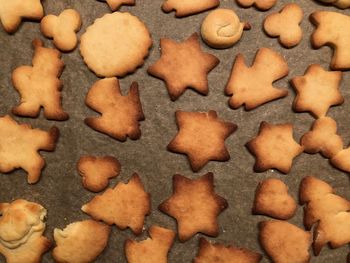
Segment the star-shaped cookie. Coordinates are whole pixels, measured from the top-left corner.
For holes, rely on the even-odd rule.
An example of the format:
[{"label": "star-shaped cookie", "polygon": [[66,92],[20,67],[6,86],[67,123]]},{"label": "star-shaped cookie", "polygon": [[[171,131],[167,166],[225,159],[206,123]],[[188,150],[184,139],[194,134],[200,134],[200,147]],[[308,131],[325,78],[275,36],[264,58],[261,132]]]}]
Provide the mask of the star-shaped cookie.
[{"label": "star-shaped cookie", "polygon": [[203,95],[208,95],[208,81],[207,76],[210,71],[218,65],[219,59],[208,53],[203,52],[200,47],[199,38],[197,33],[195,33],[185,41],[179,43],[173,40],[164,38],[160,40],[161,53],[161,58],[148,68],[148,73],[165,81],[170,98],[174,101],[184,93],[187,88],[191,88]]},{"label": "star-shaped cookie", "polygon": [[226,148],[225,143],[226,138],[230,136],[237,128],[235,124],[219,119],[216,112],[212,110],[208,112],[192,112],[176,111],[176,118],[179,131],[175,138],[169,143],[168,148],[170,151],[187,155],[191,166],[192,170],[196,172],[202,168],[210,161],[227,161],[231,158]]},{"label": "star-shaped cookie", "polygon": [[293,104],[294,111],[300,112],[309,111],[314,117],[319,118],[325,116],[331,106],[339,105],[343,103],[344,99],[340,93],[339,87],[342,77],[342,72],[338,71],[325,71],[320,65],[314,64],[309,66],[304,75],[292,78],[292,84],[297,93],[297,95]]},{"label": "star-shaped cookie", "polygon": [[257,172],[262,172],[274,168],[285,174],[291,170],[292,162],[294,158],[303,152],[303,147],[296,143],[293,137],[293,128],[292,124],[280,124],[274,125],[266,122],[261,122],[258,136],[247,143],[247,147],[249,150],[256,158],[254,169]]},{"label": "star-shaped cookie", "polygon": [[217,236],[219,233],[219,228],[217,218],[220,213],[228,207],[227,201],[215,193],[214,188],[213,173],[208,173],[197,179],[189,179],[180,175],[174,175],[173,180],[173,195],[162,203],[159,207],[160,210],[177,220],[179,239],[181,242],[185,242],[197,233],[202,233],[211,236]]}]

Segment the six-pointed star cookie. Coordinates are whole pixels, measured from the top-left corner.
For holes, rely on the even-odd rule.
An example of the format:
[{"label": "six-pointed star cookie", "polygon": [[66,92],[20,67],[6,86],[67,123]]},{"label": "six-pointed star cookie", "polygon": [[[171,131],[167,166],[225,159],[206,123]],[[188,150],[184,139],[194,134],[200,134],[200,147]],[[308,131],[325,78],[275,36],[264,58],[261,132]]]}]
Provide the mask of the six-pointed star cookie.
[{"label": "six-pointed star cookie", "polygon": [[320,65],[314,64],[309,66],[304,76],[300,76],[292,78],[292,84],[297,93],[293,106],[295,111],[300,112],[308,111],[317,118],[324,117],[331,106],[343,104],[344,100],[339,90],[339,86],[342,78],[342,72],[338,71],[325,71]]},{"label": "six-pointed star cookie", "polygon": [[180,175],[174,175],[173,180],[173,195],[162,203],[159,207],[160,210],[177,220],[179,239],[181,242],[185,242],[197,233],[202,233],[214,237],[219,234],[219,228],[217,220],[218,215],[225,209],[228,207],[227,201],[215,193],[214,188],[214,179],[212,173],[207,173],[199,178],[192,180]]},{"label": "six-pointed star cookie", "polygon": [[229,122],[225,122],[219,119],[216,112],[212,110],[208,112],[192,112],[176,111],[176,118],[179,131],[175,138],[169,143],[168,148],[172,152],[184,154],[188,156],[192,170],[196,172],[206,165],[210,161],[228,161],[230,157],[225,145],[225,139],[231,135],[238,127],[234,124]]},{"label": "six-pointed star cookie", "polygon": [[293,159],[298,155],[303,152],[303,148],[293,139],[293,128],[292,124],[276,124],[278,125],[269,124],[266,122],[262,122],[260,125],[258,136],[247,143],[247,146],[250,151],[256,158],[254,169],[257,172],[262,172],[268,169],[274,168],[278,170],[283,173],[288,173],[291,169]]},{"label": "six-pointed star cookie", "polygon": [[187,88],[191,88],[204,95],[207,95],[208,91],[208,82],[207,75],[219,62],[218,58],[208,53],[203,52],[200,47],[199,38],[197,33],[195,33],[185,41],[178,43],[170,39],[160,39],[160,45],[162,53],[159,60],[148,68],[148,73],[165,81],[170,97],[173,101],[183,94]]}]

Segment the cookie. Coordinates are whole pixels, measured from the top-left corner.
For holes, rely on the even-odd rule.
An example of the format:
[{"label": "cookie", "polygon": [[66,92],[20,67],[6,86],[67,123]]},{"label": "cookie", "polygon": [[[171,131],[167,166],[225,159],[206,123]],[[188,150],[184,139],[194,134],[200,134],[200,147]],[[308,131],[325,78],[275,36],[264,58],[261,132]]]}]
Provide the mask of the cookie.
[{"label": "cookie", "polygon": [[174,11],[175,11],[175,16],[178,17],[182,17],[191,15],[205,11],[216,7],[220,5],[220,0],[165,0],[161,7],[164,12],[168,13]]},{"label": "cookie", "polygon": [[251,28],[249,23],[242,23],[234,11],[230,9],[217,9],[210,12],[203,21],[201,27],[201,34],[202,38],[207,45],[211,47],[221,49],[228,48],[232,46],[239,41],[243,33],[243,30],[248,30]]},{"label": "cookie", "polygon": [[250,7],[254,5],[257,9],[264,11],[265,11],[271,8],[276,4],[277,0],[237,0],[237,3],[241,6],[245,8],[246,8]]},{"label": "cookie", "polygon": [[292,218],[295,214],[297,207],[297,205],[294,199],[288,192],[288,188],[286,184],[282,181],[274,178],[270,178],[260,182],[256,190],[253,208],[253,214],[266,215],[277,219],[286,220]]},{"label": "cookie", "polygon": [[326,115],[330,107],[342,104],[344,99],[340,92],[339,88],[342,78],[342,72],[338,71],[326,71],[319,64],[310,65],[303,76],[294,77],[291,81],[293,87],[297,94],[293,104],[293,109],[297,112],[303,112],[308,111],[317,119]]},{"label": "cookie", "polygon": [[32,62],[33,66],[21,66],[15,69],[12,74],[12,82],[15,89],[17,90],[21,97],[20,104],[12,109],[12,113],[19,116],[30,117],[38,117],[41,107],[44,109],[44,115],[46,119],[63,121],[68,119],[68,114],[63,111],[61,101],[61,90],[63,85],[61,80],[59,79],[64,68],[64,63],[61,58],[61,54],[58,50],[44,47],[42,41],[36,38],[32,43],[34,48],[34,56]]},{"label": "cookie", "polygon": [[172,152],[188,155],[187,156],[193,171],[196,172],[203,168],[209,161],[220,161],[222,162],[230,160],[230,155],[225,145],[225,141],[230,135],[234,133],[237,128],[235,124],[219,119],[215,111],[203,112],[187,112],[178,110],[175,115],[176,115],[177,124],[179,131],[173,140],[168,144],[167,149]]},{"label": "cookie", "polygon": [[297,45],[301,42],[303,34],[300,24],[303,19],[303,11],[299,5],[293,3],[285,5],[279,13],[273,13],[268,15],[264,21],[264,25],[263,26],[266,33],[271,37],[278,37],[280,44],[287,48],[291,48]]},{"label": "cookie", "polygon": [[79,263],[92,262],[100,255],[107,245],[111,228],[105,224],[97,222],[93,220],[86,220],[69,224],[66,228],[62,230],[55,228],[54,231],[54,238],[57,246],[52,250],[52,255],[56,262],[61,263]]},{"label": "cookie", "polygon": [[274,263],[306,263],[310,261],[310,257],[309,250],[312,241],[310,232],[305,231],[296,226],[285,221],[264,221],[259,223],[259,241],[261,245],[266,252],[271,258]]},{"label": "cookie", "polygon": [[191,88],[203,95],[208,95],[208,80],[207,76],[211,70],[213,70],[219,63],[219,59],[212,55],[201,50],[198,34],[195,33],[185,41],[179,43],[170,39],[164,38],[160,40],[161,58],[148,68],[147,72],[152,75],[164,81],[165,83],[170,97],[173,101],[177,99],[184,93],[187,88]]},{"label": "cookie", "polygon": [[98,157],[90,156],[82,156],[79,160],[77,166],[79,173],[82,178],[82,183],[85,188],[90,191],[95,192],[99,192],[105,189],[108,185],[110,179],[115,177],[119,175],[121,168],[119,161],[115,158],[111,156]]},{"label": "cookie", "polygon": [[0,252],[6,259],[6,263],[40,263],[43,254],[50,249],[51,243],[43,234],[46,227],[44,220],[47,213],[45,208],[38,204],[21,199],[17,199],[11,203],[0,203]]},{"label": "cookie", "polygon": [[175,233],[171,230],[157,226],[151,226],[149,230],[149,236],[151,237],[139,242],[134,240],[128,239],[125,243],[125,252],[128,263],[168,263],[168,254],[170,249],[173,244],[175,237]]},{"label": "cookie", "polygon": [[143,65],[145,57],[147,57],[152,44],[152,40],[149,31],[143,22],[138,18],[126,12],[115,12],[111,14],[107,14],[100,18],[96,19],[94,23],[87,28],[85,33],[80,37],[80,52],[87,66],[99,77],[120,77],[133,72],[139,67]]},{"label": "cookie", "polygon": [[18,28],[21,23],[22,19],[39,20],[44,16],[44,11],[40,0],[26,0],[24,3],[23,0],[0,0],[0,7],[1,5],[0,14],[0,20],[3,26],[4,30],[8,33],[14,33]]},{"label": "cookie", "polygon": [[334,49],[334,53],[331,61],[330,66],[332,70],[345,70],[350,69],[350,34],[349,30],[347,30],[350,26],[350,16],[349,16],[335,12],[323,11],[318,11],[311,14],[310,17],[311,22],[316,26],[316,30],[314,32],[311,37],[311,42],[314,48],[319,48],[325,45],[327,45]]},{"label": "cookie", "polygon": [[217,219],[220,213],[228,207],[228,204],[226,200],[215,193],[214,178],[212,173],[208,173],[196,179],[190,179],[178,174],[173,176],[173,195],[159,205],[159,210],[177,220],[179,240],[183,242],[187,241],[197,233],[202,233],[206,235],[216,237],[219,233],[219,227]]},{"label": "cookie", "polygon": [[321,117],[314,122],[312,126],[310,131],[303,135],[301,139],[301,144],[304,148],[304,152],[311,154],[321,153],[325,158],[331,158],[335,156],[339,152],[343,149],[343,141],[341,137],[337,133],[337,126],[336,121],[329,117]]},{"label": "cookie", "polygon": [[137,235],[141,234],[143,227],[145,216],[150,214],[151,208],[150,194],[146,192],[139,176],[135,173],[128,183],[119,183],[114,188],[110,188],[100,195],[95,196],[91,201],[82,207],[82,211],[90,215],[94,220],[101,220],[110,225],[114,224],[123,230],[128,227]]},{"label": "cookie", "polygon": [[330,160],[330,162],[334,167],[345,172],[350,172],[350,147],[347,147],[349,148],[343,149],[335,154]]},{"label": "cookie", "polygon": [[339,8],[344,9],[349,8],[350,6],[350,1],[348,0],[317,0],[319,1],[327,4],[331,4]]},{"label": "cookie", "polygon": [[121,5],[135,5],[135,0],[105,0],[112,11],[116,11]]},{"label": "cookie", "polygon": [[247,67],[244,58],[242,54],[238,54],[234,63],[229,80],[225,88],[226,95],[231,96],[229,104],[234,110],[244,105],[245,110],[251,110],[265,103],[287,96],[289,92],[285,89],[278,89],[273,86],[272,83],[288,75],[289,70],[285,59],[279,54],[271,49],[265,48],[260,48],[255,57],[253,65],[251,67]]},{"label": "cookie", "polygon": [[59,135],[59,131],[57,127],[53,126],[48,132],[38,129],[33,129],[29,124],[20,124],[18,123],[8,115],[0,118],[0,172],[4,173],[8,173],[16,169],[20,168],[27,172],[27,180],[29,184],[37,183],[41,175],[41,171],[45,165],[45,161],[39,153],[39,151],[54,151]]},{"label": "cookie", "polygon": [[330,185],[323,181],[311,176],[307,176],[301,181],[300,188],[300,201],[302,205],[305,205],[304,210],[304,224],[307,229],[311,229],[314,225],[314,238],[313,247],[315,255],[319,255],[323,246],[329,243],[332,248],[338,248],[347,244],[350,243],[350,202],[334,193],[334,189]]},{"label": "cookie", "polygon": [[258,136],[247,143],[247,147],[251,153],[255,156],[256,160],[254,168],[254,171],[261,172],[271,169],[276,169],[285,174],[289,173],[291,169],[293,160],[294,158],[303,152],[303,147],[298,144],[293,138],[293,125],[288,123],[286,124],[270,124],[266,122],[262,122],[260,125]]},{"label": "cookie", "polygon": [[263,257],[259,254],[244,248],[239,248],[232,246],[226,246],[220,243],[212,244],[204,238],[200,238],[199,243],[199,250],[197,255],[193,262],[194,263],[214,263],[212,262],[229,263],[233,262],[242,263],[259,263]]},{"label": "cookie", "polygon": [[78,42],[78,38],[76,34],[80,29],[82,23],[80,14],[76,10],[72,9],[65,9],[61,14],[57,16],[53,15],[48,15],[43,18],[41,22],[41,31],[43,35],[49,38],[52,38],[55,46],[62,51],[66,52],[71,51],[76,48]]},{"label": "cookie", "polygon": [[84,120],[85,124],[94,129],[120,141],[126,141],[127,137],[133,140],[140,139],[141,133],[139,121],[145,120],[139,95],[138,84],[135,82],[132,83],[128,94],[123,96],[121,93],[119,82],[117,78],[106,78],[96,82],[89,91],[85,99],[86,105],[95,111],[101,114],[101,116],[95,117],[89,117]]}]

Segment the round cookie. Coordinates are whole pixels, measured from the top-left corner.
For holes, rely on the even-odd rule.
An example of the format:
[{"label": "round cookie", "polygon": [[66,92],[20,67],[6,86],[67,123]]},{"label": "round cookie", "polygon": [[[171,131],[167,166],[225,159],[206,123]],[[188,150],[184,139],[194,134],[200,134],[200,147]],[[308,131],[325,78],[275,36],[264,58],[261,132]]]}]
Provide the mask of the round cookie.
[{"label": "round cookie", "polygon": [[149,32],[145,24],[136,17],[128,13],[115,12],[111,14],[107,14],[100,18],[96,19],[94,23],[88,27],[86,31],[81,37],[80,52],[86,64],[97,76],[104,77],[112,77],[116,76],[120,77],[133,72],[144,63],[144,59],[148,54],[149,50],[152,45],[152,40]]},{"label": "round cookie", "polygon": [[238,17],[234,11],[230,9],[216,9],[208,14],[208,16],[203,20],[201,28],[201,34],[203,39],[205,43],[211,47],[216,48],[221,48],[221,49],[230,47],[236,43],[241,37],[244,29],[250,29],[250,25],[247,23],[241,23]]}]

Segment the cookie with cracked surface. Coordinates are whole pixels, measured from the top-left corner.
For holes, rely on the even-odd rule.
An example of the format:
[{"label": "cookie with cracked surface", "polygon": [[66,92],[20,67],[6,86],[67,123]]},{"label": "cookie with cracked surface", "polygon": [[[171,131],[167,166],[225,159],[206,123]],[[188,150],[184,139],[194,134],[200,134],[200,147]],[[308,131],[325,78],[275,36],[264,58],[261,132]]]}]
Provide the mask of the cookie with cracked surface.
[{"label": "cookie with cracked surface", "polygon": [[164,12],[168,13],[174,11],[175,11],[175,16],[178,17],[183,17],[191,15],[205,11],[216,7],[220,5],[220,0],[165,0],[161,7]]}]

